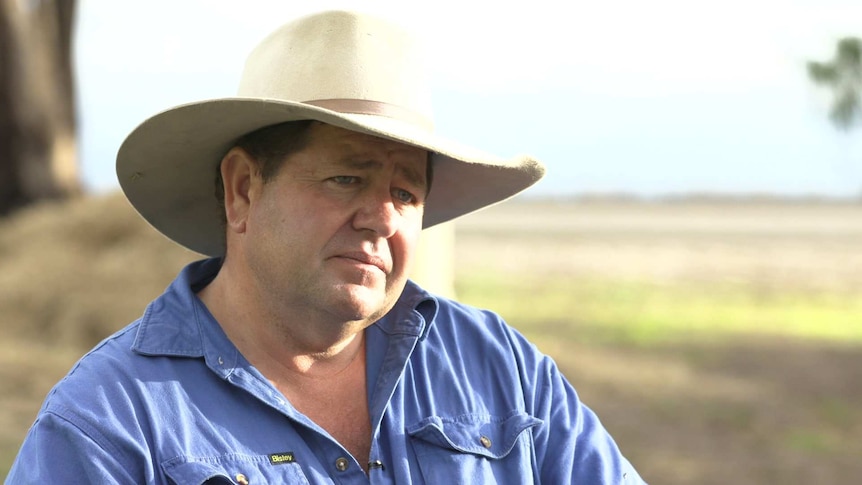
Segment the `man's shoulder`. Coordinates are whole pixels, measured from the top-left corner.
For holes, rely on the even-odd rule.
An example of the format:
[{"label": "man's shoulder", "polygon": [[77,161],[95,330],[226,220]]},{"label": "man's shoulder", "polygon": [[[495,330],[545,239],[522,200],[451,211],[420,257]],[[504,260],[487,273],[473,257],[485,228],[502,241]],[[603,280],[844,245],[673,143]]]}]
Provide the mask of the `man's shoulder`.
[{"label": "man's shoulder", "polygon": [[437,310],[434,320],[435,325],[439,324],[442,326],[454,326],[458,328],[472,328],[480,330],[497,329],[509,329],[510,327],[499,313],[493,310],[470,304],[451,298],[436,296],[437,306]]},{"label": "man's shoulder", "polygon": [[496,348],[507,353],[514,351],[518,353],[535,350],[533,345],[514,327],[507,323],[503,315],[493,310],[462,302],[457,300],[438,296],[436,312],[427,333],[429,337],[437,334],[442,345],[456,345],[461,348],[474,347],[483,349]]},{"label": "man's shoulder", "polygon": [[51,391],[46,400],[46,406],[55,401],[74,401],[86,400],[93,389],[101,388],[103,382],[115,382],[132,368],[133,362],[137,357],[131,349],[141,320],[137,320],[103,340],[80,358],[71,368],[64,378],[59,381]]}]

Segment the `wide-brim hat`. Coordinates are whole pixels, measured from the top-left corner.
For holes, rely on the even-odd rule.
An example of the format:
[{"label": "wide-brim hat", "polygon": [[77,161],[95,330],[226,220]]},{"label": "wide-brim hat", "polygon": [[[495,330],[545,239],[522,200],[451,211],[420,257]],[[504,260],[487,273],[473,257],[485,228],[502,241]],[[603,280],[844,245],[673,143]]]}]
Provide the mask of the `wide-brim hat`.
[{"label": "wide-brim hat", "polygon": [[396,25],[371,16],[351,12],[335,11],[307,16],[284,25],[261,42],[247,58],[236,97],[205,100],[175,107],[149,118],[130,133],[118,152],[116,169],[120,184],[131,205],[155,228],[179,244],[205,255],[223,256],[225,249],[224,209],[216,199],[214,187],[219,162],[239,137],[263,127],[289,121],[308,119],[430,150],[434,171],[433,185],[425,204],[423,226],[427,228],[507,199],[536,183],[544,174],[544,165],[527,155],[505,160],[440,137],[434,133],[426,70],[415,38]]}]

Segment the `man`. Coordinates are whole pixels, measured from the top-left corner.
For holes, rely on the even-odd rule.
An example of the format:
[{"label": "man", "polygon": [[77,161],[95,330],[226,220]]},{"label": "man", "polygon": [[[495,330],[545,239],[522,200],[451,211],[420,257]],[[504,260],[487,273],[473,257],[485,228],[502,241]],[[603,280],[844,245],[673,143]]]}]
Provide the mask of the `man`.
[{"label": "man", "polygon": [[409,35],[380,20],[348,12],[328,12],[299,19],[274,32],[250,54],[237,97],[182,105],[150,118],[129,135],[118,153],[117,172],[126,197],[155,228],[179,243],[213,258],[189,265],[139,319],[85,356],[49,395],[18,456],[7,483],[549,483],[643,483],[591,411],[586,408],[552,362],[494,314],[431,295],[407,279],[421,230],[510,197],[538,181],[545,169],[529,157],[505,162],[441,139],[431,132],[428,103]]}]

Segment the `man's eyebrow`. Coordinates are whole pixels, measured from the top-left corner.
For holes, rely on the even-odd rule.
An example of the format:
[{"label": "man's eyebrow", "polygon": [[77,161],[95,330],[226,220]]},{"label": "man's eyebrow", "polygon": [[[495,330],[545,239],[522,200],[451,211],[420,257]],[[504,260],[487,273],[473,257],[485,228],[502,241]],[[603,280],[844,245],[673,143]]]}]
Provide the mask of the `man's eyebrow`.
[{"label": "man's eyebrow", "polygon": [[383,165],[382,163],[375,160],[371,160],[362,158],[349,158],[336,162],[340,165],[346,166],[347,168],[362,169],[377,168]]},{"label": "man's eyebrow", "polygon": [[[411,166],[407,166],[403,164],[396,164],[396,171],[407,179],[408,182],[418,188],[427,188],[427,181],[424,172],[415,169]],[[383,165],[381,162],[362,158],[363,159],[345,159],[336,163],[345,167],[360,170],[365,170],[379,168]]]},{"label": "man's eyebrow", "polygon": [[[423,170],[421,173],[412,166],[396,165],[396,170],[404,176],[410,184],[418,188],[423,189],[427,189],[427,181]],[[426,163],[430,163],[427,160]]]}]

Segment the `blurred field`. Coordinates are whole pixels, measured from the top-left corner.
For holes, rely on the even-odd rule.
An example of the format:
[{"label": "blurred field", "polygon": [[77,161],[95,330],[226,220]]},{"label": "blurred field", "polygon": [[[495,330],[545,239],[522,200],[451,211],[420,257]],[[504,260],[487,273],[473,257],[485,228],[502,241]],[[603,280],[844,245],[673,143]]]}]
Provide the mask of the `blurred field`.
[{"label": "blurred field", "polygon": [[[668,484],[854,483],[862,473],[862,249],[862,204],[697,201],[657,203],[595,201],[591,202],[510,202],[467,217],[456,224],[457,291],[461,300],[497,310],[558,361],[585,401],[594,408],[647,481]],[[46,392],[82,352],[106,334],[138,316],[150,299],[159,294],[184,263],[197,257],[171,244],[141,222],[120,196],[111,196],[33,208],[0,222],[0,432],[0,470],[4,475]]]},{"label": "blurred field", "polygon": [[559,362],[585,402],[595,409],[644,478],[655,484],[838,484],[858,482],[862,469],[862,204],[750,202],[714,202],[638,203],[637,202],[506,204],[466,218],[458,226],[458,289],[461,300],[496,309]]}]

